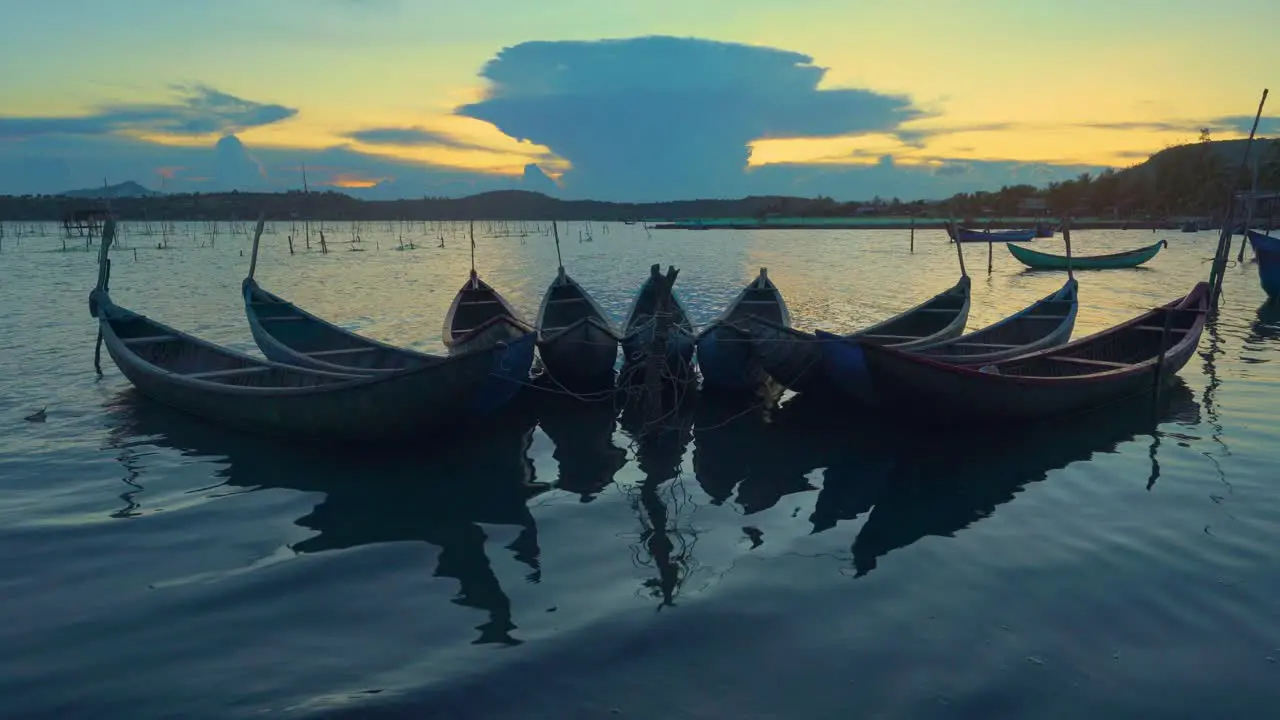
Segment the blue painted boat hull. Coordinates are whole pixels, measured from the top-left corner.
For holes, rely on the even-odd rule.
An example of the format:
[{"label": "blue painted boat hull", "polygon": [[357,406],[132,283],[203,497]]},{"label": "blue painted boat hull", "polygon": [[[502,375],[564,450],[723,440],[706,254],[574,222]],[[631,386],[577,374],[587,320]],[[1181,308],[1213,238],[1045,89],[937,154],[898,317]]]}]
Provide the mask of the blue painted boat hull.
[{"label": "blue painted boat hull", "polygon": [[753,349],[750,334],[734,327],[717,323],[700,334],[696,342],[697,364],[701,372],[703,388],[708,391],[726,393],[745,393],[753,391],[768,379]]},{"label": "blue painted boat hull", "polygon": [[491,347],[492,363],[489,376],[473,393],[467,402],[466,413],[470,420],[488,417],[509,403],[526,384],[534,358],[536,334],[531,332],[509,341]]},{"label": "blue painted boat hull", "polygon": [[1264,291],[1272,301],[1280,300],[1280,239],[1254,231],[1248,231],[1248,237],[1257,260],[1260,283]]},{"label": "blue painted boat hull", "polygon": [[874,395],[870,372],[861,343],[848,341],[839,335],[819,330],[815,331],[822,357],[823,376],[832,388],[849,399],[869,405],[874,403]]},{"label": "blue painted boat hull", "polygon": [[1037,233],[1036,229],[1026,230],[1015,230],[983,232],[960,227],[955,234],[955,239],[959,242],[1027,242],[1035,239]]}]

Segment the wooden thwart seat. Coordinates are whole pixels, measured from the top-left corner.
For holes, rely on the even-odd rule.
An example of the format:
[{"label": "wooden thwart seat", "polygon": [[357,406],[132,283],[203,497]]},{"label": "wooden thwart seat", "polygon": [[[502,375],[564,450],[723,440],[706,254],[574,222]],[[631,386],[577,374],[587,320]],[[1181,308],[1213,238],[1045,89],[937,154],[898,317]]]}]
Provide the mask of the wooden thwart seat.
[{"label": "wooden thwart seat", "polygon": [[163,343],[177,341],[181,339],[174,335],[157,335],[150,336],[127,338],[122,338],[122,342],[128,346],[132,346]]},{"label": "wooden thwart seat", "polygon": [[944,313],[955,314],[959,312],[959,308],[922,308],[913,312],[930,313]]},{"label": "wooden thwart seat", "polygon": [[267,366],[250,366],[250,367],[226,369],[224,370],[200,372],[181,375],[184,377],[195,379],[204,379],[239,376],[265,372],[274,368]]},{"label": "wooden thwart seat", "polygon": [[1131,364],[1099,360],[1061,356],[1051,356],[1045,359],[1063,362],[1100,367],[1111,368],[1126,368],[1131,367]]},{"label": "wooden thwart seat", "polygon": [[315,351],[302,353],[310,357],[321,357],[350,354],[357,354],[373,352],[380,348],[374,347],[357,347],[355,348],[347,348]]},{"label": "wooden thwart seat", "polygon": [[1007,349],[1018,347],[1014,344],[992,343],[973,342],[957,342],[949,345],[955,347],[978,348]]},{"label": "wooden thwart seat", "polygon": [[269,322],[292,321],[302,321],[308,319],[301,316],[292,315],[290,316],[264,317],[258,318],[259,322]]}]

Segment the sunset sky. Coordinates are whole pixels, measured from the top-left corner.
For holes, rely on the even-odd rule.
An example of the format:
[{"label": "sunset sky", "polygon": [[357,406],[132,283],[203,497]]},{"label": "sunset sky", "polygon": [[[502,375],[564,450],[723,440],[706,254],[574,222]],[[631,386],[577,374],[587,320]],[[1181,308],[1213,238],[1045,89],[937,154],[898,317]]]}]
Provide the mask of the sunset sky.
[{"label": "sunset sky", "polygon": [[[862,0],[496,1],[384,0],[0,0],[5,32],[0,57],[0,193],[53,192],[127,179],[165,190],[282,189],[301,185],[301,163],[316,186],[338,186],[369,197],[456,195],[502,187],[524,187],[574,197],[649,200],[770,193],[807,195],[933,197],[1016,182],[1040,183],[1108,166],[1127,166],[1166,146],[1193,141],[1203,125],[1218,139],[1244,136],[1263,87],[1278,84],[1277,63],[1257,62],[1251,48],[1271,46],[1280,11],[1273,0],[1227,0],[1211,5],[1180,0],[968,0]],[[1280,108],[1271,105],[1263,133],[1280,132]]]}]

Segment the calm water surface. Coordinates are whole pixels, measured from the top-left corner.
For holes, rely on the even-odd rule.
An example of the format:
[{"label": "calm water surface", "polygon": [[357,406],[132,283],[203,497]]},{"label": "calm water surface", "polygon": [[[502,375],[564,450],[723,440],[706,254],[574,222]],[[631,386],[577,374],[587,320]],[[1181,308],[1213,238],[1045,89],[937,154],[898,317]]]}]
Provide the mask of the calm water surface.
[{"label": "calm water surface", "polygon": [[[863,418],[831,418],[800,398],[747,414],[703,404],[677,417],[666,433],[637,442],[625,417],[534,396],[484,434],[392,452],[291,445],[219,430],[138,399],[104,353],[104,378],[96,380],[86,295],[96,276],[92,253],[62,252],[56,236],[15,238],[10,227],[0,266],[0,717],[163,717],[726,718],[1267,717],[1280,699],[1280,567],[1274,551],[1280,514],[1276,420],[1280,398],[1280,313],[1264,311],[1254,265],[1230,269],[1222,312],[1176,387],[1161,398],[1045,429],[939,436]],[[849,331],[910,306],[956,281],[956,252],[939,231],[917,233],[914,254],[903,231],[646,232],[641,226],[562,227],[565,266],[619,319],[651,262],[680,266],[678,287],[697,322],[709,321],[760,266],[767,266],[802,326]],[[263,286],[347,327],[389,342],[436,351],[446,305],[467,274],[470,251],[460,228],[412,230],[420,249],[397,252],[398,229],[365,224],[361,252],[348,252],[346,228],[327,229],[333,252],[288,254],[284,228],[267,236],[258,274]],[[238,294],[250,240],[224,226],[212,246],[204,226],[183,226],[167,251],[128,226],[113,266],[116,301],[219,343],[253,352]],[[1168,237],[1171,245],[1143,270],[1082,273],[1079,337],[1182,294],[1206,274],[1216,235],[1101,231],[1074,234],[1077,253],[1113,252]],[[557,262],[549,237],[495,237],[503,228],[481,224],[476,255],[481,274],[531,317]],[[975,294],[970,328],[996,320],[1060,286],[1062,275],[1026,272],[999,246],[988,276],[986,247],[965,248]],[[47,405],[46,423],[23,420]]]}]

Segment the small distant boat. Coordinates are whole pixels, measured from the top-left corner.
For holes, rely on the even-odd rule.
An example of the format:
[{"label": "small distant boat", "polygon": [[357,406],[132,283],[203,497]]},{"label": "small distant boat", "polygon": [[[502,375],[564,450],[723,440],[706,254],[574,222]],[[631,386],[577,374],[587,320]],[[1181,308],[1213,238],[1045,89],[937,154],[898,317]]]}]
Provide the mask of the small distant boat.
[{"label": "small distant boat", "polygon": [[[657,296],[654,283],[661,277],[659,265],[653,264],[651,268],[650,276],[642,283],[635,296],[625,321],[622,342],[625,366],[635,366],[645,358],[649,344],[653,342],[656,323],[654,315]],[[667,339],[665,363],[668,371],[674,379],[683,382],[692,379],[692,361],[695,348],[693,329],[687,313],[677,293],[673,290],[668,311],[672,317]]]},{"label": "small distant boat", "polygon": [[1280,300],[1280,238],[1250,230],[1247,235],[1256,258],[1261,286],[1271,300]]},{"label": "small distant boat", "polygon": [[536,320],[539,353],[548,378],[553,382],[571,390],[591,390],[612,387],[620,339],[606,313],[582,286],[567,274],[562,265],[545,293]]},{"label": "small distant boat", "polygon": [[994,230],[982,231],[962,227],[952,228],[948,225],[948,231],[954,241],[961,242],[1026,242],[1034,240],[1037,236],[1037,231],[1033,229],[1023,230]]},{"label": "small distant boat", "polygon": [[976,367],[951,365],[933,358],[885,347],[865,344],[862,349],[876,403],[889,411],[908,414],[922,420],[958,422],[1023,420],[1091,410],[1125,398],[1159,389],[1170,382],[1192,357],[1202,334],[1208,308],[1209,284],[1201,282],[1183,298],[1098,333],[1060,346]]},{"label": "small distant boat", "polygon": [[1053,238],[1055,234],[1054,226],[1047,222],[1040,222],[1036,224],[1034,229],[1036,238]]},{"label": "small distant boat", "polygon": [[90,295],[90,312],[98,320],[101,339],[118,368],[142,394],[155,401],[213,422],[265,434],[336,440],[383,441],[417,437],[452,426],[473,409],[474,390],[485,383],[496,360],[488,353],[478,353],[455,359],[441,358],[425,366],[379,375],[346,374],[284,364],[239,353],[182,332],[115,304],[109,294],[110,259],[106,256],[115,234],[114,219],[105,224],[100,246],[98,283]]},{"label": "small distant boat", "polygon": [[1091,256],[1072,257],[1068,264],[1068,258],[1064,256],[1041,252],[1011,244],[1007,244],[1008,251],[1018,260],[1029,268],[1043,270],[1090,269],[1120,269],[1137,267],[1152,259],[1162,248],[1167,247],[1167,240],[1162,240],[1151,245],[1133,250],[1110,254]]},{"label": "small distant boat", "polygon": [[751,341],[751,328],[742,321],[749,316],[761,318],[782,327],[790,327],[790,316],[787,306],[778,289],[767,276],[767,269],[761,268],[757,277],[738,294],[719,317],[700,332],[696,338],[697,362],[702,375],[704,389],[729,393],[751,391],[766,382],[768,377],[754,351]]}]

